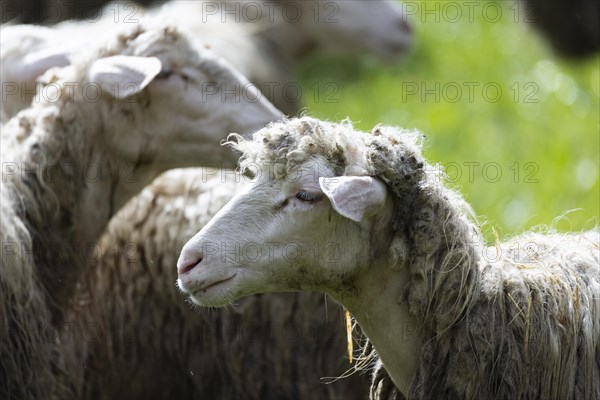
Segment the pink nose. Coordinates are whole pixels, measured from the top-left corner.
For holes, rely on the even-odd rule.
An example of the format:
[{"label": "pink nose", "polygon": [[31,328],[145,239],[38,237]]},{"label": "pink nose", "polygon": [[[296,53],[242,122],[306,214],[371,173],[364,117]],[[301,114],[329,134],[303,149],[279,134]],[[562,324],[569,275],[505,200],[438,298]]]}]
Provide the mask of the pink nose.
[{"label": "pink nose", "polygon": [[202,254],[198,255],[191,255],[188,257],[180,257],[177,263],[177,270],[179,276],[186,274],[199,264],[202,260]]}]

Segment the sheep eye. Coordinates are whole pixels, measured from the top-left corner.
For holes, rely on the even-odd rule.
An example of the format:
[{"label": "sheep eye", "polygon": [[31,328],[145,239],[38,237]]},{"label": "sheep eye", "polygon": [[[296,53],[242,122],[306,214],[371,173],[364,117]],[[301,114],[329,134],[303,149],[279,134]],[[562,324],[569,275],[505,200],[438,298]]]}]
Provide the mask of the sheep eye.
[{"label": "sheep eye", "polygon": [[162,69],[156,77],[158,79],[166,79],[170,77],[173,73],[174,72],[170,69]]},{"label": "sheep eye", "polygon": [[314,202],[318,201],[322,199],[323,195],[319,194],[306,192],[305,191],[301,191],[297,193],[295,197],[302,201],[310,202]]}]

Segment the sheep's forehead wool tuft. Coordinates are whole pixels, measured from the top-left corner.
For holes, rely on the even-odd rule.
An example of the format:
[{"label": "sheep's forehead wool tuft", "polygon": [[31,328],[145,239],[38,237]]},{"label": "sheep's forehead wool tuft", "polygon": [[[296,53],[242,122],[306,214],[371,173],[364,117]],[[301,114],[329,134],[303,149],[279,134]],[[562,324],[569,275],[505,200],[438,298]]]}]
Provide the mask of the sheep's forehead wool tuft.
[{"label": "sheep's forehead wool tuft", "polygon": [[341,174],[347,165],[347,160],[344,150],[339,142],[340,126],[306,117],[285,122],[273,124],[255,133],[253,141],[240,140],[235,146],[243,152],[242,169],[252,163],[262,166],[269,166],[268,170],[273,172],[273,178],[279,179],[285,176],[302,163],[318,155],[322,156],[333,166],[335,171]]},{"label": "sheep's forehead wool tuft", "polygon": [[[419,146],[416,133],[403,131],[390,127],[377,127],[372,135],[356,130],[349,121],[341,123],[331,123],[308,117],[304,117],[272,124],[254,134],[253,140],[246,140],[236,135],[237,142],[228,143],[243,153],[241,164],[242,169],[249,169],[251,165],[269,165],[268,171],[272,171],[274,179],[281,179],[301,164],[315,157],[321,157],[329,163],[335,173],[339,175],[366,175],[379,176],[382,172],[384,180],[389,168],[383,168],[379,165],[382,161],[376,154],[379,149],[386,149],[389,158],[396,157],[398,162],[412,162],[409,156],[400,160],[400,153],[418,154]],[[422,161],[415,158],[414,164],[423,167]],[[392,167],[398,167],[398,163],[385,160]]]}]

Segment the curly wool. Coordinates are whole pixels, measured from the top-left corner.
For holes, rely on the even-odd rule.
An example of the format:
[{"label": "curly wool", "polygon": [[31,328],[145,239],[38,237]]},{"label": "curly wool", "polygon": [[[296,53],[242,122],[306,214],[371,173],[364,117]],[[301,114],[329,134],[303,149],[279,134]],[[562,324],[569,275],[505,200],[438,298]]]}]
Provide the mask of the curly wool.
[{"label": "curly wool", "polygon": [[[2,162],[15,167],[14,174],[3,175],[1,186],[2,220],[1,230],[2,246],[2,261],[0,275],[0,321],[1,325],[0,356],[0,397],[10,399],[16,398],[63,397],[69,394],[68,388],[62,383],[66,374],[56,347],[56,327],[53,323],[53,311],[58,309],[53,290],[71,277],[73,257],[62,246],[75,240],[71,235],[74,231],[73,209],[61,208],[59,204],[69,204],[75,198],[75,178],[62,180],[62,190],[44,181],[41,166],[61,166],[74,161],[69,156],[75,144],[68,144],[60,130],[46,129],[54,124],[63,124],[53,107],[33,112],[26,111],[3,127],[2,140]],[[54,257],[64,270],[53,276],[54,265],[48,261]],[[63,176],[70,176],[62,170]],[[54,135],[47,134],[54,131]]]},{"label": "curly wool", "polygon": [[[497,246],[500,257],[491,259],[470,207],[457,193],[443,185],[439,176],[422,158],[418,134],[389,127],[377,127],[370,136],[354,131],[349,123],[338,125],[306,117],[271,126],[256,134],[253,142],[241,141],[234,146],[243,152],[242,169],[254,163],[279,165],[279,174],[284,175],[301,162],[320,155],[329,161],[337,173],[376,176],[386,183],[394,197],[394,237],[391,250],[394,268],[409,268],[411,278],[406,295],[411,313],[421,321],[420,333],[423,343],[419,368],[406,396],[412,399],[496,399],[565,398],[600,399],[600,264],[598,231],[570,235],[529,233]],[[383,398],[402,397],[379,368],[373,383],[372,393]],[[525,252],[526,243],[537,248],[532,256]]]},{"label": "curly wool", "polygon": [[281,179],[295,169],[304,162],[318,156],[323,157],[338,175],[347,174],[366,175],[365,145],[363,141],[363,134],[352,130],[350,122],[337,124],[321,121],[308,117],[303,117],[274,123],[255,133],[252,140],[245,140],[242,136],[235,134],[230,135],[231,140],[226,143],[242,153],[239,164],[242,172],[256,174],[255,168],[259,167],[259,173],[269,173],[273,179]]}]

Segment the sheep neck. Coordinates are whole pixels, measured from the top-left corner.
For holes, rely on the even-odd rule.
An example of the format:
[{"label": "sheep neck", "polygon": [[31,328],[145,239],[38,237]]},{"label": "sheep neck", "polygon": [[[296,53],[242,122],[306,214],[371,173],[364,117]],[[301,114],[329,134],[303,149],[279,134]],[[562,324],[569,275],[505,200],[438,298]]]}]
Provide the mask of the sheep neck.
[{"label": "sheep neck", "polygon": [[[21,210],[32,236],[32,251],[40,281],[44,285],[53,323],[57,325],[62,322],[62,312],[66,307],[87,259],[96,253],[95,243],[110,218],[110,203],[113,180],[112,174],[106,172],[110,163],[99,150],[104,145],[100,140],[103,127],[96,105],[88,105],[93,110],[85,110],[86,105],[66,103],[58,107],[51,106],[34,110],[20,117],[20,125],[26,129],[25,138],[18,148],[22,149],[21,153],[13,155],[16,162],[22,166],[22,172],[15,182],[21,193],[27,193]],[[35,135],[37,129],[52,133],[52,135]]]},{"label": "sheep neck", "polygon": [[410,280],[410,274],[406,269],[395,271],[391,269],[386,257],[381,257],[372,264],[354,283],[354,290],[341,295],[331,294],[334,299],[345,306],[355,318],[358,323],[375,348],[390,376],[402,393],[406,394],[418,367],[421,342],[418,333],[419,327],[417,319],[410,314],[404,293],[407,285]]},{"label": "sheep neck", "polygon": [[[470,219],[471,210],[458,195],[434,181],[424,184],[427,189],[416,193],[406,228],[410,245],[402,268],[398,270],[390,268],[390,249],[380,253],[376,258],[353,283],[352,289],[341,294],[331,293],[332,297],[348,308],[376,350],[382,362],[397,388],[406,396],[409,392],[421,361],[421,350],[424,338],[442,332],[458,322],[468,310],[479,285],[482,259],[483,240],[475,224]],[[444,296],[435,295],[442,292]]]}]

